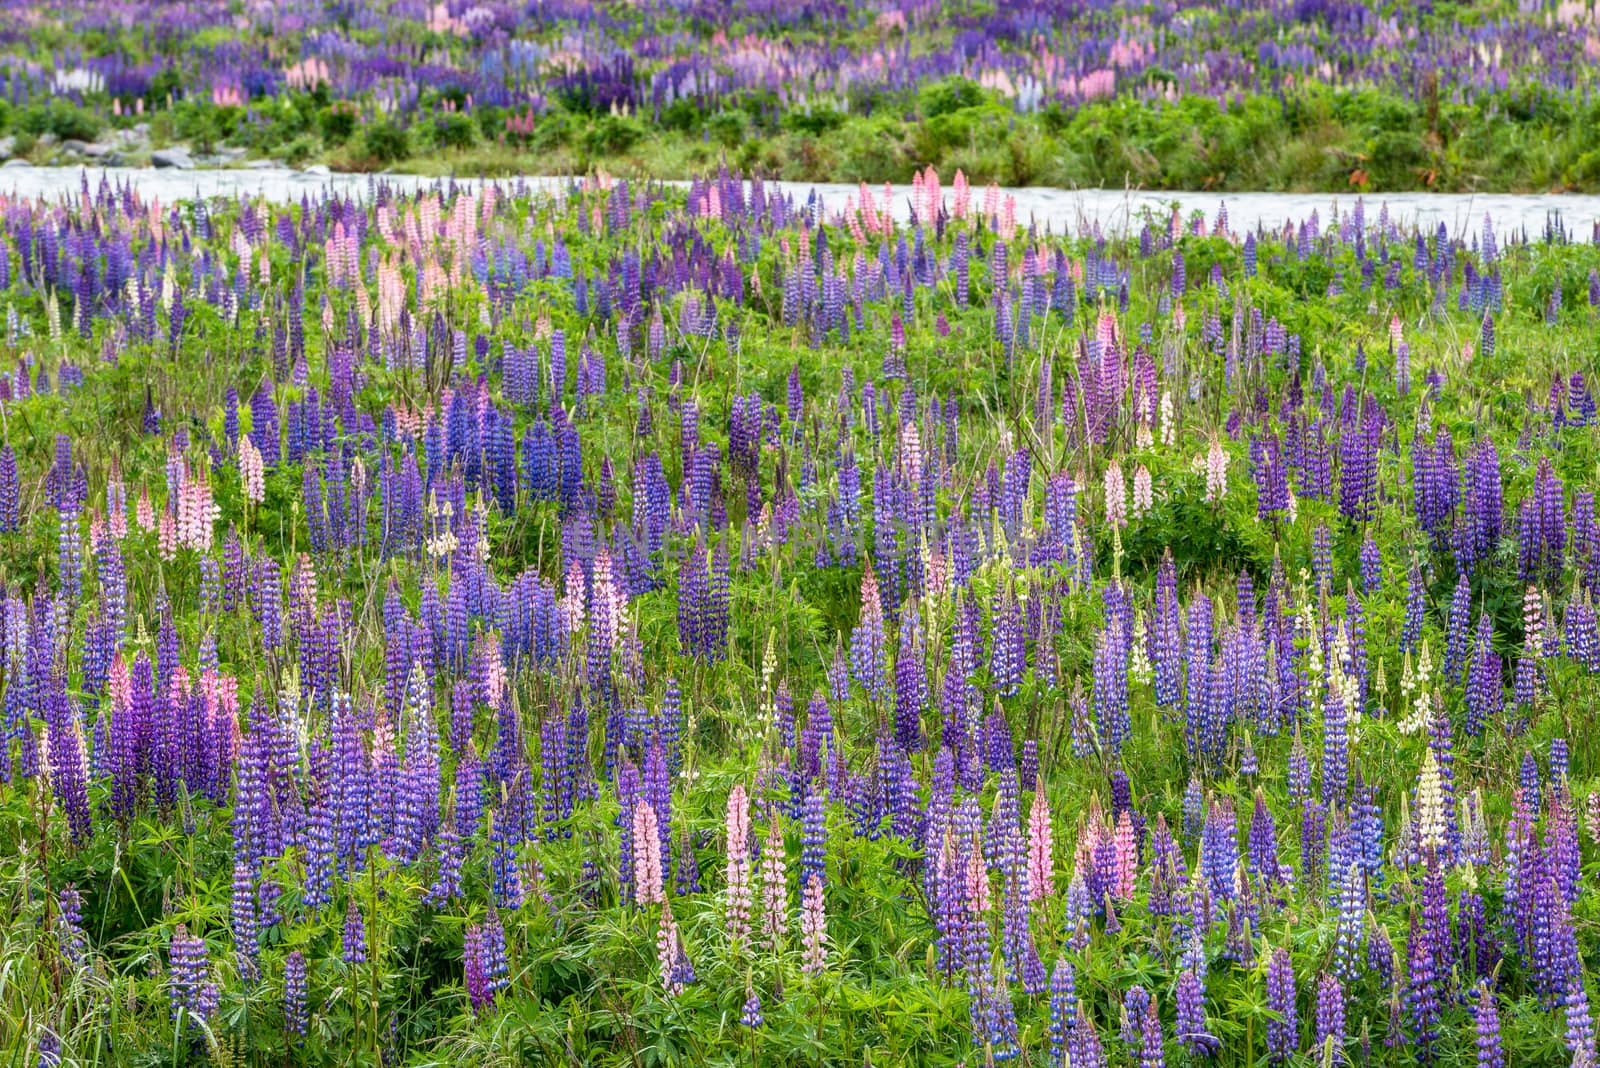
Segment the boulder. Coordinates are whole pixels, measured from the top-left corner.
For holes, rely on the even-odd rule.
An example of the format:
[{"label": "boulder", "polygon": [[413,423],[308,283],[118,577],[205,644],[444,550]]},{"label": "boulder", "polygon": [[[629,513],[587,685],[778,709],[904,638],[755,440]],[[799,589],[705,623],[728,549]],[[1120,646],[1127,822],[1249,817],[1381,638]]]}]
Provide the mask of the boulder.
[{"label": "boulder", "polygon": [[195,164],[186,148],[178,147],[157,150],[151,154],[151,166],[160,169],[179,169],[184,170],[193,169]]}]

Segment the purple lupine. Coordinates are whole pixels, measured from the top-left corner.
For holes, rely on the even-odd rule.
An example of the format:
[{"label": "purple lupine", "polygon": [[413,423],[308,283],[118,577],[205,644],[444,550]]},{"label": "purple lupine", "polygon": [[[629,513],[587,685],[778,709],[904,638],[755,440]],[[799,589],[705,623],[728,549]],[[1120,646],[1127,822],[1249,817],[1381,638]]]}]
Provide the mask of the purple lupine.
[{"label": "purple lupine", "polygon": [[1469,572],[1490,559],[1497,548],[1501,534],[1503,498],[1499,457],[1492,439],[1485,437],[1480,439],[1466,461],[1461,504],[1452,536],[1452,545],[1459,567]]},{"label": "purple lupine", "polygon": [[1440,995],[1443,979],[1437,971],[1434,956],[1434,940],[1419,929],[1417,918],[1413,914],[1407,944],[1407,963],[1404,1001],[1406,1012],[1406,1037],[1420,1063],[1431,1063],[1438,1055],[1437,1045],[1441,1038],[1441,1015],[1443,1008]]},{"label": "purple lupine", "polygon": [[1275,1015],[1267,1024],[1267,1045],[1269,1057],[1274,1064],[1286,1064],[1299,1053],[1299,1029],[1296,1008],[1295,980],[1292,962],[1288,951],[1280,947],[1274,949],[1270,955],[1267,972],[1267,1007]]},{"label": "purple lupine", "polygon": [[1207,1029],[1205,1014],[1205,996],[1203,986],[1193,969],[1182,972],[1178,980],[1175,995],[1177,1010],[1177,1039],[1193,1057],[1207,1057],[1215,1055],[1221,1048],[1221,1041]]},{"label": "purple lupine", "polygon": [[852,675],[865,692],[869,700],[875,703],[883,701],[888,693],[888,653],[884,625],[884,616],[878,581],[870,562],[865,569],[861,585],[861,609],[859,618],[850,638],[850,655]]},{"label": "purple lupine", "polygon": [[306,959],[303,952],[297,949],[290,952],[285,959],[285,972],[283,1002],[283,1011],[286,1031],[302,1039],[307,1034],[308,1028]]},{"label": "purple lupine", "polygon": [[1477,1068],[1504,1068],[1507,1064],[1501,1032],[1501,1022],[1493,986],[1486,980],[1479,983],[1473,1003]]},{"label": "purple lupine", "polygon": [[190,1029],[199,1029],[202,1023],[210,1021],[218,1008],[219,992],[216,982],[212,979],[207,947],[203,939],[189,934],[185,925],[178,923],[170,940],[168,986],[173,1020],[178,1020],[186,1013]]},{"label": "purple lupine", "polygon": [[1049,1019],[1050,1063],[1057,1068],[1065,1068],[1070,1035],[1076,1022],[1077,1005],[1075,968],[1063,957],[1059,957],[1056,962],[1050,978]]},{"label": "purple lupine", "polygon": [[1447,619],[1445,648],[1442,668],[1446,678],[1456,682],[1462,678],[1467,666],[1471,603],[1471,588],[1466,574],[1462,573],[1458,578]]},{"label": "purple lupine", "polygon": [[1382,581],[1382,559],[1381,552],[1373,536],[1369,533],[1362,543],[1359,555],[1359,559],[1363,593],[1370,596],[1380,592]]},{"label": "purple lupine", "polygon": [[1316,1014],[1315,1018],[1316,1052],[1319,1057],[1329,1057],[1337,1061],[1343,1059],[1342,1050],[1346,1040],[1346,1017],[1345,992],[1339,978],[1325,972],[1319,979],[1316,996]]},{"label": "purple lupine", "polygon": [[1519,552],[1519,573],[1524,582],[1550,582],[1558,578],[1564,565],[1566,527],[1563,483],[1555,476],[1549,457],[1540,457],[1532,489],[1521,505],[1518,518]]},{"label": "purple lupine", "polygon": [[343,924],[341,957],[346,964],[358,964],[367,962],[368,954],[365,920],[353,897],[349,902]]},{"label": "purple lupine", "polygon": [[1480,612],[1475,651],[1467,685],[1467,714],[1465,728],[1469,735],[1475,737],[1481,736],[1486,726],[1504,707],[1504,688],[1500,656],[1492,650],[1493,624],[1487,612]]},{"label": "purple lupine", "polygon": [[20,529],[21,523],[20,500],[20,486],[15,452],[8,440],[0,450],[0,532],[14,532]]}]

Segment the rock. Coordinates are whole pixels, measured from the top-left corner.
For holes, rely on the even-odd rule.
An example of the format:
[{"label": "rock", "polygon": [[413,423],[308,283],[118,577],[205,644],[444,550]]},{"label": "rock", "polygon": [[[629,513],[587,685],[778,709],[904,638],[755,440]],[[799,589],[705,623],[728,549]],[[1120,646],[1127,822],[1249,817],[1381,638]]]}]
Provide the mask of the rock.
[{"label": "rock", "polygon": [[158,169],[175,169],[186,170],[193,169],[195,164],[186,148],[177,147],[156,150],[151,156],[151,165]]},{"label": "rock", "polygon": [[69,139],[62,142],[60,147],[63,151],[97,159],[105,156],[110,150],[109,146],[98,143],[86,142],[75,139]]},{"label": "rock", "polygon": [[14,168],[31,167],[32,163],[28,160],[23,158],[8,159],[5,163],[0,164],[0,168]]},{"label": "rock", "polygon": [[16,140],[15,136],[7,135],[0,138],[0,158],[9,158],[15,150]]},{"label": "rock", "polygon": [[314,164],[304,169],[301,173],[307,176],[324,177],[331,175],[330,168],[324,164]]}]

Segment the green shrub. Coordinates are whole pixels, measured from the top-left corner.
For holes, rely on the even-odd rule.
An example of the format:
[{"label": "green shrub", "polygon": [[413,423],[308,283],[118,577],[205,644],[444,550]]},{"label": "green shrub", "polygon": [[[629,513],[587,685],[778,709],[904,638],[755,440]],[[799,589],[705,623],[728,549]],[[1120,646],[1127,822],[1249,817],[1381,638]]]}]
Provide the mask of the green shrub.
[{"label": "green shrub", "polygon": [[439,116],[435,121],[433,135],[435,146],[441,149],[469,149],[476,141],[477,131],[470,116],[457,112]]},{"label": "green shrub", "polygon": [[930,119],[962,110],[977,107],[985,102],[985,92],[978,84],[964,77],[955,76],[923,87],[918,94],[919,108],[923,116]]},{"label": "green shrub", "polygon": [[101,120],[92,113],[67,101],[57,99],[43,105],[35,104],[26,109],[19,118],[17,125],[23,131],[36,135],[49,133],[61,140],[75,139],[85,141],[92,141],[97,137],[102,127]]},{"label": "green shrub", "polygon": [[739,111],[721,111],[706,121],[712,139],[728,147],[735,147],[745,139],[748,127],[746,116]]},{"label": "green shrub", "polygon": [[324,139],[332,144],[343,144],[354,134],[357,124],[357,116],[354,110],[347,106],[336,105],[322,110],[318,113],[318,125]]},{"label": "green shrub", "polygon": [[782,123],[785,128],[802,133],[817,135],[836,129],[845,123],[845,114],[828,105],[812,105],[803,110],[796,109],[788,112],[783,116]]},{"label": "green shrub", "polygon": [[409,138],[404,128],[389,122],[371,124],[363,133],[363,146],[366,154],[373,162],[386,165],[408,159],[411,153]]},{"label": "green shrub", "polygon": [[615,155],[628,151],[645,136],[645,128],[636,120],[625,116],[606,114],[592,120],[585,131],[583,145],[584,149],[592,155]]}]

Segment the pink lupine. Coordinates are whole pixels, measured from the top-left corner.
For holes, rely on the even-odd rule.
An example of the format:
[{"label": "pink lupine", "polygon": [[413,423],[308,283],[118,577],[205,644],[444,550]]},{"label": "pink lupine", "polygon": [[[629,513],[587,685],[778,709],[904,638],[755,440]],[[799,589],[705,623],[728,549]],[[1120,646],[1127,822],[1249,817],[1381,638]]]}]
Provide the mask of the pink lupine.
[{"label": "pink lupine", "polygon": [[1227,478],[1228,460],[1219,438],[1213,436],[1204,463],[1204,469],[1206,482],[1205,499],[1207,503],[1216,503],[1225,496],[1227,489]]},{"label": "pink lupine", "polygon": [[966,898],[970,911],[981,914],[989,912],[991,906],[991,890],[988,872],[983,860],[980,843],[975,840],[968,854],[968,861],[966,871]]},{"label": "pink lupine", "polygon": [[1116,460],[1112,460],[1107,469],[1104,476],[1105,506],[1105,518],[1108,526],[1117,527],[1125,526],[1127,521],[1127,496],[1125,478],[1120,465]]},{"label": "pink lupine", "polygon": [[639,801],[634,808],[632,845],[634,862],[634,888],[637,901],[641,904],[663,903],[664,899],[662,861],[658,818],[649,801]]},{"label": "pink lupine", "polygon": [[1125,900],[1133,895],[1136,880],[1138,852],[1136,839],[1129,811],[1124,810],[1117,819],[1114,836],[1116,863],[1116,881],[1114,889],[1118,899]]},{"label": "pink lupine", "polygon": [[825,965],[826,919],[822,883],[818,876],[812,875],[805,887],[801,908],[801,929],[803,945],[802,969],[805,974],[814,976],[821,973]]},{"label": "pink lupine", "polygon": [[1053,835],[1050,810],[1041,779],[1036,788],[1028,824],[1028,897],[1031,904],[1047,900],[1053,892]]},{"label": "pink lupine", "polygon": [[155,529],[157,522],[148,487],[143,487],[135,509],[135,521],[142,530],[147,532]]},{"label": "pink lupine", "polygon": [[663,901],[657,937],[657,951],[659,972],[664,989],[673,996],[681,995],[685,986],[678,975],[677,963],[679,951],[679,932],[669,904]]},{"label": "pink lupine", "polygon": [[107,527],[110,537],[120,541],[127,534],[127,514],[125,488],[117,465],[114,462],[111,476],[107,482],[106,497]]},{"label": "pink lupine", "polygon": [[246,500],[258,505],[264,501],[265,494],[263,457],[255,446],[247,433],[239,439],[239,467],[242,490]]},{"label": "pink lupine", "polygon": [[586,583],[581,564],[574,560],[569,567],[565,582],[565,590],[560,602],[560,613],[567,635],[575,635],[582,630],[586,619],[585,600]]},{"label": "pink lupine", "polygon": [[743,784],[736,784],[730,794],[727,807],[726,822],[728,857],[726,875],[726,905],[729,934],[732,939],[739,941],[749,937],[752,906],[751,864],[749,846],[750,821],[747,795]]},{"label": "pink lupine", "polygon": [[178,544],[202,553],[210,548],[213,535],[213,525],[216,518],[208,479],[203,474],[186,476],[178,495],[176,525]]},{"label": "pink lupine", "polygon": [[761,883],[763,926],[770,948],[777,952],[789,928],[789,892],[786,869],[784,839],[775,815],[763,851],[760,871]]},{"label": "pink lupine", "polygon": [[165,561],[170,562],[176,559],[177,548],[179,543],[177,520],[173,510],[169,508],[162,510],[159,526],[158,539],[158,551],[161,558]]}]

